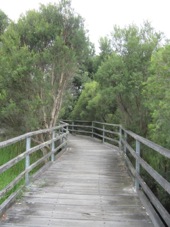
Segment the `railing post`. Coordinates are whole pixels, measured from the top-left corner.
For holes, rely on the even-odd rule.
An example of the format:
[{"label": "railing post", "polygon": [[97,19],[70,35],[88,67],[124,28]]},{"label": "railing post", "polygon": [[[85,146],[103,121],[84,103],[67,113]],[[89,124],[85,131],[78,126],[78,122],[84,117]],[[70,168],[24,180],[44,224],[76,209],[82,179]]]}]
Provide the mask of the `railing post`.
[{"label": "railing post", "polygon": [[69,126],[67,124],[66,129],[66,142],[67,140],[66,148],[68,145],[68,140],[69,130]]},{"label": "railing post", "polygon": [[66,130],[67,136],[66,134],[68,140],[69,127],[67,124],[66,128]]},{"label": "railing post", "polygon": [[[127,141],[127,134],[124,130],[124,139],[126,143]],[[124,144],[124,149],[123,147],[124,150],[125,155],[127,151],[126,144]]]},{"label": "railing post", "polygon": [[[25,170],[27,170],[29,168],[30,164],[30,156],[31,155],[27,154],[25,160]],[[28,151],[31,147],[31,137],[27,137],[26,140],[26,151]],[[27,187],[29,183],[29,172],[26,172],[25,175],[25,183]]]},{"label": "railing post", "polygon": [[94,137],[93,132],[94,134],[94,127],[93,129],[94,125],[94,122],[92,120],[92,137]]},{"label": "railing post", "polygon": [[74,122],[72,122],[72,133],[74,133]]},{"label": "railing post", "polygon": [[63,134],[63,127],[62,127],[60,128],[59,129],[59,135]]},{"label": "railing post", "polygon": [[105,125],[103,123],[103,144],[105,141]]},{"label": "railing post", "polygon": [[63,144],[64,140],[66,141],[65,148],[68,146],[68,134],[69,132],[68,128],[68,124],[66,127],[66,130],[63,126],[63,134],[66,133],[66,136],[64,137],[62,137],[62,142]]},{"label": "railing post", "polygon": [[55,130],[52,131],[52,136],[51,149],[52,154],[51,155],[51,161],[54,162],[55,160],[55,156],[53,150],[54,152],[55,146],[55,140],[54,142],[55,136]]},{"label": "railing post", "polygon": [[[140,143],[137,139],[136,142],[136,152],[137,156],[141,157],[140,156]],[[136,171],[139,175],[140,173],[140,164],[138,160],[136,158]],[[135,181],[135,187],[136,191],[139,190],[139,182],[136,176]]]},{"label": "railing post", "polygon": [[121,151],[122,147],[122,126],[120,124],[119,129],[119,148]]}]

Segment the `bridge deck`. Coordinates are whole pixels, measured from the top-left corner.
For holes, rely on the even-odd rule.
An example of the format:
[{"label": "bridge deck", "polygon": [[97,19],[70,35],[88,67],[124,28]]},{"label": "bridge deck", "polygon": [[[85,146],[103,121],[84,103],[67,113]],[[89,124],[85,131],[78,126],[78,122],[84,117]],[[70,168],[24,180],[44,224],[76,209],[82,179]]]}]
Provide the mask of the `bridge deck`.
[{"label": "bridge deck", "polygon": [[74,137],[70,135],[69,146],[62,156],[58,159],[55,162],[42,176],[29,187],[29,190],[24,193],[22,198],[17,201],[4,215],[0,223],[1,227],[13,226],[18,227],[24,226],[31,227],[69,227],[73,226],[86,227],[137,227],[154,227],[147,215],[145,210],[133,189],[131,179],[128,174],[120,154],[116,149],[110,148],[92,139],[78,136]]}]

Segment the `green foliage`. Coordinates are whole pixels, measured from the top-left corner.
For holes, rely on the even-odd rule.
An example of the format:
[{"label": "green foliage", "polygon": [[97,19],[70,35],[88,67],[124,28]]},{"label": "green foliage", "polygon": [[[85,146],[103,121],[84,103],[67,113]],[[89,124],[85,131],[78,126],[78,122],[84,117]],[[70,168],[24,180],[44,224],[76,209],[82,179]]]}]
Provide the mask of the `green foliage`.
[{"label": "green foliage", "polygon": [[146,106],[150,109],[152,120],[149,125],[149,130],[151,139],[164,146],[168,148],[170,148],[170,130],[169,126],[170,118],[170,105],[169,107],[170,99],[170,78],[169,74],[170,60],[170,45],[167,45],[163,48],[162,48],[152,56],[151,69],[151,76],[150,76],[145,84],[145,88],[144,93],[146,96]]},{"label": "green foliage", "polygon": [[135,25],[131,25],[127,27],[122,29],[115,26],[112,35],[111,40],[112,54],[108,54],[108,56],[103,62],[99,68],[95,76],[96,81],[98,81],[103,90],[110,88],[110,93],[107,98],[111,99],[114,106],[116,101],[117,111],[114,112],[119,112],[120,117],[119,118],[120,123],[126,127],[134,131],[143,135],[147,135],[147,126],[149,118],[148,111],[144,104],[144,100],[142,92],[143,88],[143,82],[145,82],[149,76],[149,71],[150,61],[152,54],[156,49],[158,45],[161,35],[156,33],[149,23],[144,23],[143,27],[139,28]]},{"label": "green foliage", "polygon": [[[12,167],[8,170],[1,174],[0,175],[0,190],[1,190],[6,186],[13,180],[16,179],[14,178],[20,174],[24,169],[25,165],[24,161],[25,160],[21,161],[17,164]],[[11,145],[10,147],[6,148],[0,149],[0,166],[7,162],[18,155],[23,152],[25,148],[25,144],[23,143],[19,143],[15,145]],[[0,204],[14,191],[22,184],[23,184],[23,181],[20,181],[18,185],[4,197],[1,199],[0,200]]]},{"label": "green foliage", "polygon": [[[24,117],[27,118],[28,104],[30,102],[29,97],[30,97],[29,93],[29,86],[31,86],[31,79],[29,75],[32,73],[32,66],[33,62],[32,55],[26,46],[20,47],[19,46],[20,41],[19,36],[13,29],[13,24],[10,28],[2,37],[3,45],[2,54],[0,60],[1,77],[0,80],[0,101],[1,107],[0,114],[1,124],[10,125],[15,131],[17,125],[24,125]],[[8,39],[4,38],[8,35]]]},{"label": "green foliage", "polygon": [[0,103],[1,107],[0,114],[0,127],[10,128],[18,134],[23,132],[41,128],[54,126],[57,121],[62,102],[64,91],[69,81],[88,57],[91,51],[88,39],[86,35],[82,18],[78,15],[74,15],[74,10],[71,8],[70,1],[60,1],[58,5],[54,4],[50,4],[46,6],[42,5],[38,11],[29,11],[19,19],[17,23],[11,23],[2,36],[2,44],[0,62],[0,68],[1,72],[0,79]]},{"label": "green foliage", "polygon": [[[18,143],[11,145],[7,147],[3,148],[0,149],[0,166],[6,163],[17,156],[21,154],[25,151],[26,147],[25,142],[18,142]],[[13,180],[23,171],[25,170],[25,159],[23,159],[12,167],[0,175],[0,190],[1,190],[5,187]],[[12,193],[18,189],[21,185],[24,185],[24,178],[20,180],[16,186],[7,193],[4,197],[0,199],[0,204]],[[42,157],[42,152],[40,151],[38,151],[30,155],[30,161],[31,165],[33,163],[41,157]],[[31,174],[35,173],[36,170],[40,168],[40,166],[36,167],[31,173]]]},{"label": "green foliage", "polygon": [[[165,147],[170,148],[170,130],[169,126],[170,118],[170,79],[169,75],[170,61],[170,44],[161,47],[161,33],[157,33],[147,21],[140,28],[133,24],[123,28],[115,26],[110,38],[106,37],[101,38],[99,43],[101,52],[98,56],[94,56],[94,48],[87,38],[83,20],[71,7],[71,1],[62,0],[57,4],[41,5],[38,11],[28,11],[25,16],[21,16],[17,23],[12,23],[2,11],[0,11],[0,122],[0,128],[6,128],[8,132],[12,130],[13,135],[36,129],[54,126],[60,113],[60,117],[91,121],[95,120],[121,124],[140,135],[146,136]],[[170,163],[160,156],[156,156],[151,152],[146,155],[147,162],[169,180],[168,176]],[[167,196],[158,185],[153,184],[156,195],[166,202]],[[16,170],[23,168],[23,163],[20,163]],[[4,177],[8,182],[13,178]],[[6,161],[4,154],[2,160]]]},{"label": "green foliage", "polygon": [[89,82],[84,85],[84,88],[75,106],[71,114],[71,118],[74,119],[84,120],[85,119],[90,121],[94,120],[101,121],[107,121],[109,122],[112,118],[116,123],[116,117],[113,118],[113,114],[110,113],[110,108],[114,109],[112,100],[107,98],[109,93],[110,95],[110,90],[105,89],[105,91],[102,90],[98,82],[94,81],[90,82]]},{"label": "green foliage", "polygon": [[84,88],[77,103],[76,104],[71,116],[72,116],[73,119],[83,119],[92,120],[96,113],[93,112],[93,111],[95,107],[92,106],[92,102],[93,104],[96,100],[96,92],[97,94],[97,99],[100,99],[98,92],[99,88],[99,86],[97,82],[93,81],[94,82],[86,83]]},{"label": "green foliage", "polygon": [[[169,75],[170,61],[170,45],[167,45],[162,48],[160,43],[161,39],[161,33],[157,33],[147,21],[141,28],[131,25],[122,29],[115,26],[110,40],[104,38],[100,40],[101,50],[100,55],[93,58],[93,69],[95,81],[85,84],[84,88],[75,106],[71,115],[73,119],[94,120],[104,121],[123,124],[126,128],[146,137],[147,136],[159,144],[170,149],[170,130],[169,126],[170,118],[170,79]],[[145,147],[142,151],[143,158],[157,171],[166,179],[169,181],[169,175],[170,163],[168,159],[161,156],[150,150]],[[170,210],[168,194],[142,169],[142,173],[144,178],[150,187],[166,208]]]},{"label": "green foliage", "polygon": [[10,21],[6,14],[1,10],[0,11],[0,36],[3,34],[8,25],[9,25]]},{"label": "green foliage", "polygon": [[[145,104],[145,98],[143,94],[144,82],[146,82],[150,75],[149,66],[150,68],[152,54],[156,51],[159,46],[159,43],[161,39],[161,33],[157,33],[147,21],[141,28],[134,25],[122,28],[115,26],[110,39],[106,37],[100,39],[100,47],[101,51],[100,55],[93,58],[93,66],[94,78],[99,84],[100,90],[93,93],[92,88],[85,88],[80,97],[79,104],[79,109],[76,104],[74,112],[73,113],[78,111],[80,115],[87,117],[87,116],[91,119],[89,110],[100,113],[102,117],[96,117],[105,120],[108,119],[112,119],[122,124],[127,128],[146,137],[148,130],[148,122],[150,121],[150,117],[148,109]],[[84,99],[84,91],[91,94]],[[86,102],[80,108],[80,103],[84,102]],[[109,115],[116,117],[108,118]],[[90,104],[91,102],[94,106],[94,109]],[[81,108],[83,113],[80,114]],[[101,109],[103,110],[103,114],[101,113]],[[87,103],[87,99],[89,99]],[[96,116],[96,114],[92,115]]]},{"label": "green foliage", "polygon": [[99,41],[100,54],[99,57],[101,62],[108,58],[108,57],[113,51],[111,47],[111,40],[107,37],[101,37]]}]

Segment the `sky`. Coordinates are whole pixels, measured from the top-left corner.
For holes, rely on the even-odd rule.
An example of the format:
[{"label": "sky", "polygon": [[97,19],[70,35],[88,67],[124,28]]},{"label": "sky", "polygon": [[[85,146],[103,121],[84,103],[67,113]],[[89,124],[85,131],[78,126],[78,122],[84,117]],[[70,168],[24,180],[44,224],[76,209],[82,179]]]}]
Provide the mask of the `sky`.
[{"label": "sky", "polygon": [[[166,37],[170,39],[170,14],[169,10],[170,6],[170,0],[72,0],[72,5],[76,12],[80,14],[85,20],[85,28],[89,31],[89,35],[91,42],[95,44],[95,45],[98,50],[98,42],[99,38],[110,34],[113,30],[113,26],[116,25],[123,27],[128,25],[134,23],[139,26],[145,21],[148,20],[157,31],[165,32]],[[16,21],[20,15],[31,9],[38,9],[39,4],[57,3],[59,0],[0,0],[0,9],[6,13],[9,18]]]}]

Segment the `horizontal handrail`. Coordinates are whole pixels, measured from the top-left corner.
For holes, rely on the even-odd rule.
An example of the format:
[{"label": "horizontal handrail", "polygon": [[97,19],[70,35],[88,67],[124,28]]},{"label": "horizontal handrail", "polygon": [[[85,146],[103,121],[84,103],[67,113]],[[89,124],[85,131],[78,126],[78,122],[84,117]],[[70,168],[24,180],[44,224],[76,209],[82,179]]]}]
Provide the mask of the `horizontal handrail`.
[{"label": "horizontal handrail", "polygon": [[137,140],[148,147],[158,152],[162,155],[168,158],[170,158],[170,150],[167,149],[151,141],[136,134],[130,131],[126,130],[122,128],[124,131],[125,132],[129,135],[136,140]]},{"label": "horizontal handrail", "polygon": [[79,130],[69,129],[70,132],[80,133],[85,134],[91,134],[93,132],[84,130]]},{"label": "horizontal handrail", "polygon": [[25,139],[29,137],[35,136],[36,135],[45,133],[60,129],[69,125],[68,123],[65,123],[59,126],[53,127],[54,128],[43,129],[27,133],[24,134],[20,136],[18,136],[14,138],[12,138],[2,142],[0,142],[0,148],[2,148],[10,145]]},{"label": "horizontal handrail", "polygon": [[[119,132],[117,132],[109,130],[104,129],[102,128],[94,127],[92,128],[103,132],[104,132],[116,135],[119,135]],[[82,127],[84,127],[83,125]],[[76,126],[77,126],[77,125],[76,124]],[[88,127],[89,127],[89,126],[88,125]]]},{"label": "horizontal handrail", "polygon": [[[40,164],[44,164],[41,166],[47,165],[47,161],[49,164],[49,161],[53,162],[55,159],[55,155],[59,150],[64,148],[67,144],[67,139],[69,131],[68,130],[68,123],[61,122],[60,125],[52,128],[34,131],[25,134],[5,141],[4,142],[0,142],[0,149],[3,148],[8,149],[8,146],[15,144],[21,141],[25,141],[26,143],[25,151],[21,151],[22,153],[13,158],[2,165],[0,167],[0,175],[13,167],[21,161],[25,160],[25,169],[23,170],[17,175],[3,188],[1,188],[0,193],[0,198],[2,198],[14,188],[24,177],[25,175],[25,185],[28,185],[30,181],[30,172],[40,165]],[[2,214],[9,205],[10,201],[11,203],[14,198],[14,195],[18,195],[16,194],[18,193],[14,192],[0,205],[0,215]],[[32,163],[30,163],[30,155],[39,151],[48,147],[48,151],[47,152],[43,154],[39,157]],[[47,134],[48,132],[48,140],[46,141],[41,141],[37,146],[35,142],[33,143],[35,144],[31,144],[31,141],[33,141],[34,136],[42,135]],[[50,156],[52,158],[49,160]],[[56,142],[58,143],[56,146]],[[39,168],[38,171],[40,170]]]},{"label": "horizontal handrail", "polygon": [[[157,223],[162,223],[161,226],[164,226],[163,222],[169,225],[170,221],[170,216],[159,200],[158,200],[144,180],[141,174],[140,168],[141,166],[169,195],[170,193],[170,183],[160,174],[143,159],[140,154],[141,152],[141,144],[142,144],[165,157],[166,158],[170,158],[170,150],[167,149],[155,143],[132,132],[123,128],[120,124],[115,124],[105,123],[96,121],[90,122],[88,126],[83,125],[87,122],[81,121],[75,121],[71,120],[65,122],[69,122],[69,128],[70,132],[73,132],[79,134],[83,134],[87,135],[91,134],[93,138],[94,137],[100,139],[103,143],[108,142],[106,143],[112,144],[118,146],[123,153],[128,167],[135,180],[135,187],[140,197],[142,194],[141,199],[145,197],[147,201],[149,198],[149,203],[153,210],[154,216],[153,220],[156,216]],[[133,149],[127,140],[127,136],[134,140],[135,144],[135,149]],[[127,150],[131,154],[135,161],[135,166],[129,158],[127,154]],[[148,196],[146,198],[145,194]],[[80,129],[83,127],[83,130]]]},{"label": "horizontal handrail", "polygon": [[91,126],[85,125],[76,125],[78,124],[74,125],[74,127],[85,128],[90,128],[91,130]]},{"label": "horizontal handrail", "polygon": [[[0,148],[7,147],[20,141],[26,141],[26,149],[22,153],[0,166],[0,174],[5,172],[21,161],[25,159],[25,169],[20,173],[7,185],[2,189],[0,191],[0,198],[1,198],[13,189],[15,185],[19,183],[25,175],[25,182],[27,186],[30,181],[30,171],[34,170],[38,166],[46,161],[51,157],[51,161],[54,161],[56,152],[66,146],[68,133],[82,134],[96,138],[100,140],[104,143],[107,143],[119,147],[121,151],[125,158],[126,163],[134,178],[136,191],[143,198],[146,194],[150,205],[156,212],[158,221],[160,224],[162,221],[168,225],[170,222],[170,216],[159,200],[154,194],[144,180],[140,169],[141,167],[170,195],[170,183],[148,163],[142,158],[141,153],[141,145],[145,145],[147,148],[151,148],[154,152],[160,154],[166,158],[170,158],[170,150],[167,149],[155,143],[132,132],[123,128],[120,124],[114,124],[106,123],[95,121],[92,122],[88,121],[75,121],[69,120],[67,121],[61,121],[59,126],[53,128],[40,130],[32,132],[27,133],[23,135],[16,137],[0,143]],[[38,151],[47,147],[49,147],[49,152],[44,155],[34,162],[30,164],[30,155]],[[31,139],[35,136],[42,134],[48,134],[48,141],[42,141],[40,144],[32,146]],[[0,207],[0,215],[5,206],[14,196],[11,195]],[[129,152],[135,161],[135,165],[132,163],[131,158],[127,157]],[[132,147],[129,142],[129,138],[133,143]],[[56,147],[56,141],[59,141],[59,143]]]},{"label": "horizontal handrail", "polygon": [[63,120],[62,122],[66,123],[70,123],[69,124],[73,122],[87,123],[90,123],[91,125],[91,121],[77,120]]},{"label": "horizontal handrail", "polygon": [[118,124],[114,124],[102,122],[94,121],[92,122],[95,123],[108,126],[120,127],[120,125]]},{"label": "horizontal handrail", "polygon": [[164,189],[165,190],[170,194],[170,186],[169,182],[165,179],[157,172],[145,161],[139,156],[136,153],[133,149],[126,141],[122,140],[123,143],[130,152],[131,154],[140,164],[150,175],[151,176],[161,185]]}]

